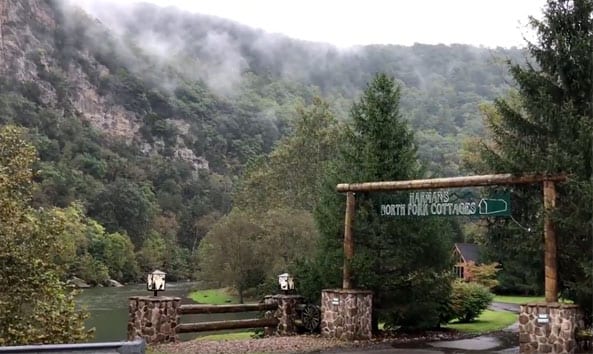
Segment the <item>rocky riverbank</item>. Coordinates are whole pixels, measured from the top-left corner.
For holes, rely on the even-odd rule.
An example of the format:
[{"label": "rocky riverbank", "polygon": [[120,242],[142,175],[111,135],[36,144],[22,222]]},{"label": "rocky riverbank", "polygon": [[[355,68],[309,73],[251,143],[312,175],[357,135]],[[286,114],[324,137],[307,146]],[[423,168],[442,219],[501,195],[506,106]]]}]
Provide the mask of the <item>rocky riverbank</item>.
[{"label": "rocky riverbank", "polygon": [[[67,284],[79,289],[82,289],[91,288],[92,286],[82,279],[77,277],[71,277],[67,282]],[[103,287],[123,287],[124,285],[117,281],[112,279],[107,279],[107,280],[102,283],[103,284],[99,284],[96,286]]]}]

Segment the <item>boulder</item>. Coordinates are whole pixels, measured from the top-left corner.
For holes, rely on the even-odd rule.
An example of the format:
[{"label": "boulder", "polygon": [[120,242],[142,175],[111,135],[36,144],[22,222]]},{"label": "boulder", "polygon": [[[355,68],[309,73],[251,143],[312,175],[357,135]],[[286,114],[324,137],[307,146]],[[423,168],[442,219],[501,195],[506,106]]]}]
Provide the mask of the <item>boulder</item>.
[{"label": "boulder", "polygon": [[104,284],[106,287],[123,287],[124,285],[117,281],[112,279],[109,279],[105,281]]},{"label": "boulder", "polygon": [[81,279],[77,277],[73,277],[67,281],[67,285],[68,284],[77,288],[90,288],[91,286],[82,279]]}]

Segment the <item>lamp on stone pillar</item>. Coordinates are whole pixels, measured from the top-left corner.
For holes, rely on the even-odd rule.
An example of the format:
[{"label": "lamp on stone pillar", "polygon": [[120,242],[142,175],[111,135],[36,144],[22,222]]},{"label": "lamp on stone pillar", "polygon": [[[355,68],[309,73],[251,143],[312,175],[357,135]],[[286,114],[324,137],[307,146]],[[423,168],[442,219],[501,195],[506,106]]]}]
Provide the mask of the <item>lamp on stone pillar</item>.
[{"label": "lamp on stone pillar", "polygon": [[282,290],[286,293],[287,293],[294,290],[295,289],[294,284],[294,280],[293,276],[288,273],[284,273],[279,275],[278,276],[278,282],[281,290]]},{"label": "lamp on stone pillar", "polygon": [[154,292],[154,296],[157,296],[157,292],[160,291],[164,291],[165,289],[165,279],[166,273],[159,270],[154,270],[153,272],[148,274],[147,279],[147,289],[148,291],[152,291]]}]

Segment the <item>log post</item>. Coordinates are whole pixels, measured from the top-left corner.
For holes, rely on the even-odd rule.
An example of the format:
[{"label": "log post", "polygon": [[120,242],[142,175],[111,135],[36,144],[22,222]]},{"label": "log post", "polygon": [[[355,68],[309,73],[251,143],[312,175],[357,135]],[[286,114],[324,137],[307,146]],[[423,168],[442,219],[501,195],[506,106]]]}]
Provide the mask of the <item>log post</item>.
[{"label": "log post", "polygon": [[351,263],[354,253],[353,230],[353,226],[355,211],[355,196],[354,192],[347,192],[347,196],[344,229],[344,252],[343,275],[343,289],[352,289],[352,284]]},{"label": "log post", "polygon": [[545,300],[549,303],[558,301],[557,263],[557,241],[551,214],[555,208],[556,194],[554,181],[546,180],[543,183],[544,211],[544,221],[545,263]]}]

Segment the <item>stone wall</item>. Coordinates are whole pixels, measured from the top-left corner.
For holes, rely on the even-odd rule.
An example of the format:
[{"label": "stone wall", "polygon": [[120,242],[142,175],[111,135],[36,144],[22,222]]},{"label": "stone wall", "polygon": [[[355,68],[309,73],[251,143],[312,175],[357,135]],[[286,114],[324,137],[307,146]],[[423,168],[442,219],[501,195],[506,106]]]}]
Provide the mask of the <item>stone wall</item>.
[{"label": "stone wall", "polygon": [[575,337],[576,329],[582,319],[582,315],[577,305],[554,303],[542,303],[540,304],[526,304],[520,306],[519,325],[519,331],[520,353],[550,353],[555,354],[574,353],[576,348],[576,342]]},{"label": "stone wall", "polygon": [[322,336],[346,340],[370,339],[372,336],[372,292],[364,290],[338,289],[327,289],[322,291],[321,308],[321,332]]},{"label": "stone wall", "polygon": [[157,343],[173,342],[177,341],[176,328],[179,321],[178,309],[180,305],[180,298],[159,296],[156,297],[142,296],[129,297],[129,319],[127,333],[128,340],[133,340],[137,338],[143,338],[148,344]]},{"label": "stone wall", "polygon": [[297,327],[295,321],[298,317],[297,306],[298,305],[303,303],[303,297],[299,295],[290,295],[279,294],[275,295],[269,295],[265,296],[264,301],[266,304],[271,303],[278,303],[278,309],[270,316],[277,318],[279,322],[276,328],[265,328],[265,334],[268,335],[278,334],[281,335],[291,335],[297,333]]}]

